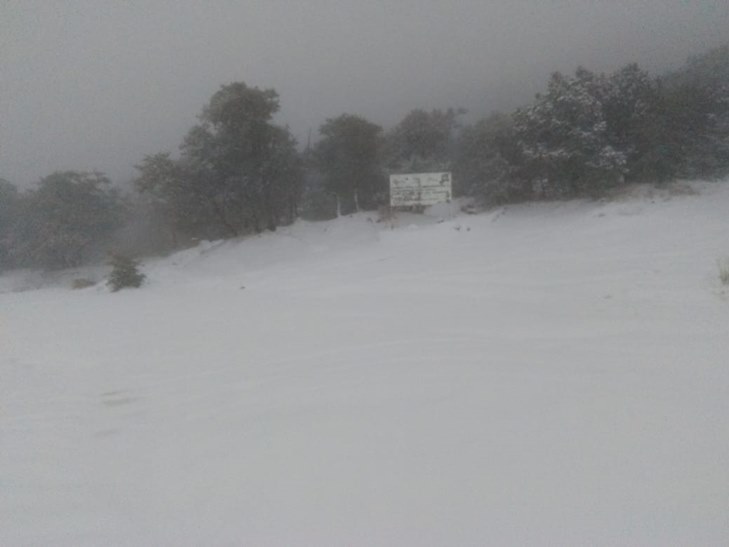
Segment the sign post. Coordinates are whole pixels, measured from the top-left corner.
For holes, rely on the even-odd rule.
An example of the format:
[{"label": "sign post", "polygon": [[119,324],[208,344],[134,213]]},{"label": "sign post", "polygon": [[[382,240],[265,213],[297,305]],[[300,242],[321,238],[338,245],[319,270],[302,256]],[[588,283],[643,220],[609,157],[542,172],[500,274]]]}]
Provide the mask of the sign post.
[{"label": "sign post", "polygon": [[450,202],[452,195],[451,173],[447,172],[439,173],[422,173],[390,175],[390,207],[421,207]]}]

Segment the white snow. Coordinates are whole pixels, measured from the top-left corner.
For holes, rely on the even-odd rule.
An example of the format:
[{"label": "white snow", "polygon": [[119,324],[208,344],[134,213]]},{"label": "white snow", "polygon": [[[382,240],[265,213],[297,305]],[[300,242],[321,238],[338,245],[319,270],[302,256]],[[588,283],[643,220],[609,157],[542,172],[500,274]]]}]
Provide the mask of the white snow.
[{"label": "white snow", "polygon": [[514,206],[480,215],[445,219],[401,215],[396,228],[367,221],[367,214],[325,223],[301,223],[276,233],[236,241],[210,243],[143,265],[150,281],[141,289],[111,293],[101,286],[72,291],[62,281],[24,292],[17,273],[0,278],[0,545],[725,545],[729,543],[729,295],[719,282],[716,260],[729,255],[729,184],[696,183],[699,195],[644,194],[604,203],[575,202]]}]

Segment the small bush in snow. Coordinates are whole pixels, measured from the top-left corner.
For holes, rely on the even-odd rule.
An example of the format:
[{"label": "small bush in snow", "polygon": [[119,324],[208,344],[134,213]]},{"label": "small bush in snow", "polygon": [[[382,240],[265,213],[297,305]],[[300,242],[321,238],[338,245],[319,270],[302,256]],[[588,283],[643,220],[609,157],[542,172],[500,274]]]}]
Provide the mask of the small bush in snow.
[{"label": "small bush in snow", "polygon": [[138,271],[138,262],[131,258],[123,255],[118,255],[114,254],[108,263],[112,266],[112,270],[109,276],[108,283],[114,293],[123,288],[136,288],[140,287],[146,276]]},{"label": "small bush in snow", "polygon": [[95,285],[95,282],[87,278],[77,278],[72,281],[71,288],[75,290],[78,289],[82,289],[90,287]]},{"label": "small bush in snow", "polygon": [[724,285],[729,285],[729,259],[724,259],[719,261],[718,260],[719,276],[720,281]]}]

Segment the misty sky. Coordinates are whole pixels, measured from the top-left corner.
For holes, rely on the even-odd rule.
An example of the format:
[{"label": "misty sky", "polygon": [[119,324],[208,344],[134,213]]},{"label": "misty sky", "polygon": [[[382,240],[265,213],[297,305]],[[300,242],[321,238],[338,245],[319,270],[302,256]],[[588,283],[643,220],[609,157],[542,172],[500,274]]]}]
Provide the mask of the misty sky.
[{"label": "misty sky", "polygon": [[276,121],[290,126],[298,140],[305,143],[309,128],[315,133],[324,119],[346,112],[362,115],[388,128],[414,108],[466,107],[473,118],[497,109],[509,110],[529,101],[555,69],[570,73],[579,63],[595,71],[610,71],[633,60],[654,73],[680,65],[688,57],[729,40],[729,1],[725,0],[522,0],[398,0],[206,1],[160,0],[18,1],[0,0],[0,175],[23,188],[58,169],[102,170],[120,183],[134,176],[133,166],[147,153],[174,151],[206,101],[222,84],[241,80],[252,86],[276,88],[283,108]]}]

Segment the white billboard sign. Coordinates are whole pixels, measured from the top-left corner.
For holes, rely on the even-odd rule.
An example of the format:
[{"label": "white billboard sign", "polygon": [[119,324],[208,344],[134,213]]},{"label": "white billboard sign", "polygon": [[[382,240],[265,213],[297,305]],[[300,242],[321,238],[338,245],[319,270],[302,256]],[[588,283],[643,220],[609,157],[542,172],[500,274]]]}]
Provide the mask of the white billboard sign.
[{"label": "white billboard sign", "polygon": [[394,175],[390,175],[390,203],[392,207],[411,206],[425,206],[449,202],[452,196],[451,173],[447,172],[440,173],[421,173]]}]

